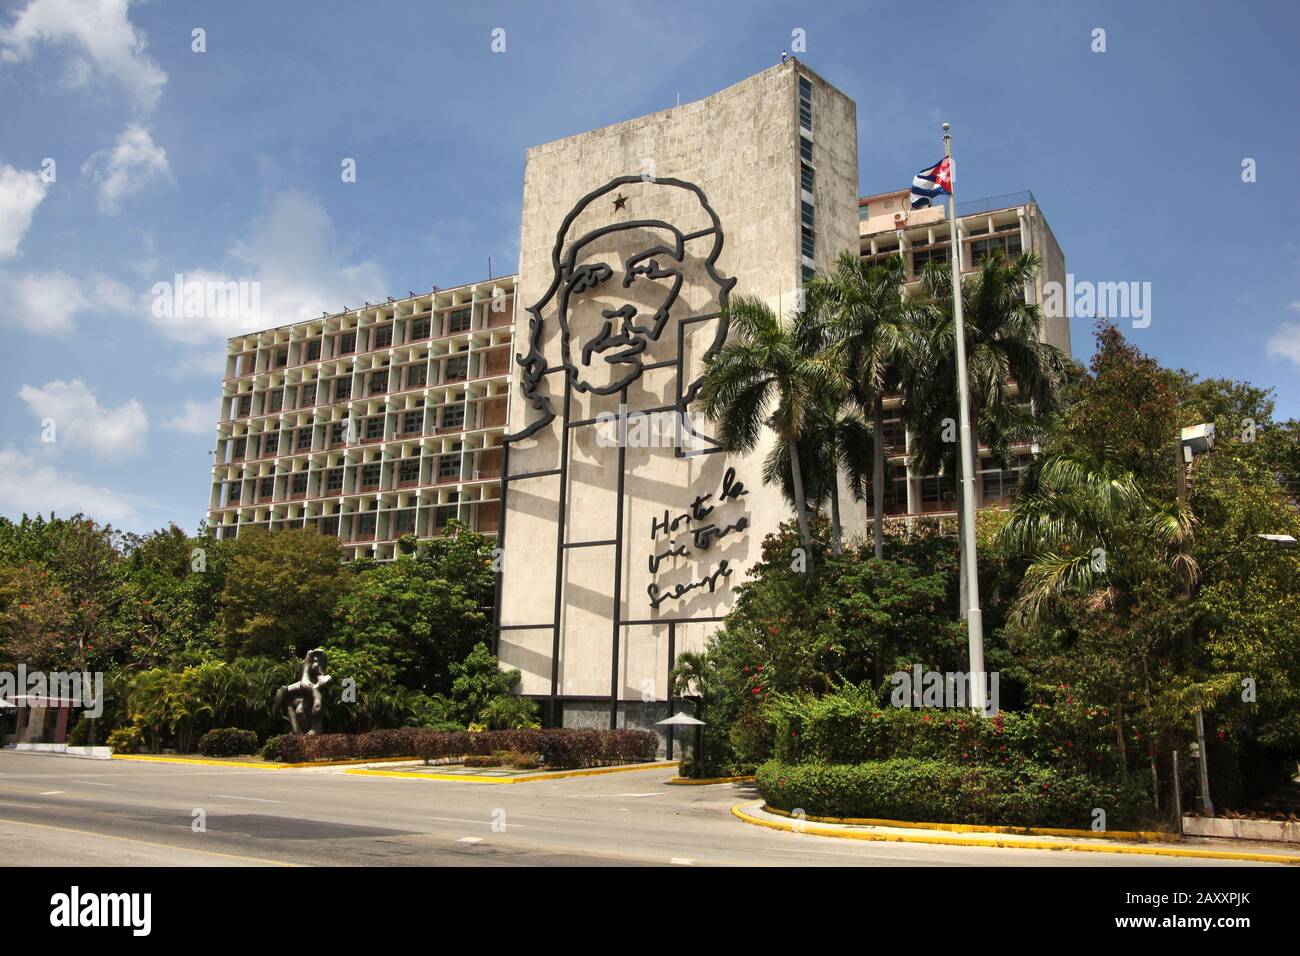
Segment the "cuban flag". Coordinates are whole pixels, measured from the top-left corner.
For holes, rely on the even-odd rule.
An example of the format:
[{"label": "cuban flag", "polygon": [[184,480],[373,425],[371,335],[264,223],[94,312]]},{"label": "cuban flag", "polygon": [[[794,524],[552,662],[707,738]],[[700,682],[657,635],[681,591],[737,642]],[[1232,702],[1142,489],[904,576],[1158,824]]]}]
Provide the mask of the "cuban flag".
[{"label": "cuban flag", "polygon": [[937,164],[922,170],[915,175],[911,189],[911,209],[918,209],[929,206],[933,198],[941,194],[951,194],[952,184],[950,158],[945,158]]}]

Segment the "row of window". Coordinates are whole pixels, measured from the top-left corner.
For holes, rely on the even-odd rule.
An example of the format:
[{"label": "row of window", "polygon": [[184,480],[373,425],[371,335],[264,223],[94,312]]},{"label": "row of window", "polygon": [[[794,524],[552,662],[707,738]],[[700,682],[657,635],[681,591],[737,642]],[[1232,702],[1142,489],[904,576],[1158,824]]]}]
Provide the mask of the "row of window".
[{"label": "row of window", "polygon": [[[392,321],[367,328],[360,333],[361,352],[391,347],[394,341],[394,326]],[[451,312],[447,315],[444,335],[451,335],[469,331],[472,326],[472,311],[469,306]],[[407,320],[407,332],[403,342],[407,343],[430,339],[433,329],[433,320],[431,316]],[[333,356],[353,354],[358,351],[359,334],[356,329],[344,332],[336,333],[329,337],[334,343]],[[323,338],[317,337],[300,343],[300,363],[320,361],[322,354]],[[277,348],[271,356],[271,367],[277,369],[289,366],[290,347],[285,345]],[[244,357],[247,362],[252,357]]]},{"label": "row of window", "polygon": [[[1022,244],[1018,227],[1012,227],[1015,231],[972,240],[968,244],[970,260],[966,265],[977,267],[987,259],[999,255],[1011,260],[1022,253]],[[919,276],[930,263],[947,264],[950,260],[950,243],[946,241],[926,246],[914,246],[910,251],[911,275]],[[873,262],[880,263],[900,253],[896,248],[880,250],[876,255],[868,257]]]},{"label": "row of window", "polygon": [[[799,116],[800,124],[801,190],[811,197],[815,183],[815,170],[812,163],[813,147],[811,136],[813,129],[812,84],[805,76],[799,76]],[[810,262],[815,258],[816,248],[815,227],[815,208],[810,199],[801,199],[800,249],[802,257]],[[801,266],[801,277],[805,283],[813,277],[814,269],[805,261]]]},{"label": "row of window", "polygon": [[[458,443],[451,452],[436,456],[434,469],[437,482],[458,480],[461,475],[461,460]],[[396,482],[399,486],[418,482],[420,478],[420,458],[414,457],[395,461]],[[381,481],[381,463],[373,462],[361,465],[358,474],[358,491],[369,491],[377,489]],[[336,467],[322,471],[322,495],[342,495],[344,486],[344,468]],[[309,472],[301,471],[287,475],[286,494],[291,497],[307,495]],[[258,501],[274,498],[276,476],[264,476],[255,480],[254,493]],[[227,503],[235,503],[241,499],[243,480],[237,479],[227,483]]]},{"label": "row of window", "polygon": [[[323,394],[326,402],[338,402],[348,400],[353,396],[352,375],[345,375],[323,381],[324,392],[318,392],[316,381],[276,388],[265,393],[264,414],[274,413],[284,409],[287,396],[290,409],[317,405],[318,394]],[[420,388],[428,385],[428,366],[424,362],[398,367],[398,390]],[[362,386],[366,397],[388,393],[389,373],[386,361],[382,367],[364,376]],[[469,358],[466,354],[450,357],[445,363],[442,384],[465,381],[468,377]],[[249,417],[252,413],[252,393],[239,396],[235,417]]]},{"label": "row of window", "polygon": [[[273,431],[257,436],[245,436],[233,439],[232,459],[271,457],[281,453],[281,432]],[[439,407],[435,412],[435,426],[439,431],[463,429],[465,421],[465,405],[459,402]],[[421,435],[423,431],[423,407],[400,412],[393,437],[398,439]],[[314,425],[306,425],[286,431],[285,454],[291,454],[312,450]],[[330,447],[338,447],[356,443],[354,418],[329,424],[328,443]],[[359,432],[362,441],[371,442],[383,440],[386,414],[381,413],[360,420]]]}]

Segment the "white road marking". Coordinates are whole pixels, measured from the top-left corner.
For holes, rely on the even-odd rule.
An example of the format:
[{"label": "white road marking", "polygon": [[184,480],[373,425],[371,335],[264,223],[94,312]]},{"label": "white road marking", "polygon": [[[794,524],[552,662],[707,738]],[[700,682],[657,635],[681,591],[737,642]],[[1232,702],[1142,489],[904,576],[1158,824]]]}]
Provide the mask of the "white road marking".
[{"label": "white road marking", "polygon": [[[492,825],[492,821],[488,820],[464,818],[455,818],[431,816],[425,819],[448,822],[459,822],[473,824]],[[508,828],[515,827],[522,827],[525,825],[514,823],[507,823],[501,825]]]},{"label": "white road marking", "polygon": [[56,795],[65,793],[65,791],[57,790],[49,791],[43,792],[39,795]]},{"label": "white road marking", "polygon": [[671,858],[670,863],[676,865],[682,865],[689,866],[694,865],[693,860],[688,858],[675,857]]},{"label": "white road marking", "polygon": [[477,837],[462,837],[457,842],[467,843],[471,844],[475,844],[483,842],[483,838]]},{"label": "white road marking", "polygon": [[261,798],[255,798],[243,796],[214,794],[215,797],[226,799],[241,800],[267,803],[278,804],[283,803],[283,801]]},{"label": "white road marking", "polygon": [[79,784],[112,788],[114,788],[118,785],[91,781],[75,780],[71,782]]},{"label": "white road marking", "polygon": [[11,802],[0,802],[0,806],[19,807],[33,809],[46,809],[45,807],[23,803]]}]

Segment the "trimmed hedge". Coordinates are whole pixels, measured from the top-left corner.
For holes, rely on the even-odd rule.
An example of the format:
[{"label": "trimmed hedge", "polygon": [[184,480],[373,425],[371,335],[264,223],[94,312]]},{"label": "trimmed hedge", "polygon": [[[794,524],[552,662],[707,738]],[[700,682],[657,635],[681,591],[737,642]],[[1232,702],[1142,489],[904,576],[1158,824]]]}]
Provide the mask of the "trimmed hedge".
[{"label": "trimmed hedge", "polygon": [[210,730],[202,735],[197,744],[197,752],[212,757],[224,757],[255,754],[258,750],[257,735],[254,731],[229,727]]},{"label": "trimmed hedge", "polygon": [[773,729],[773,758],[789,764],[853,764],[890,758],[910,758],[1011,769],[1033,765],[1048,765],[1066,771],[1111,779],[1119,776],[1113,720],[1106,709],[1063,703],[1053,707],[1038,705],[1024,711],[1004,711],[989,719],[964,710],[912,709],[882,706],[860,695],[844,692],[816,698],[785,697],[773,701],[767,714]]},{"label": "trimmed hedge", "polygon": [[357,734],[283,735],[269,739],[262,751],[267,761],[294,763],[330,760],[394,757],[416,757],[428,762],[446,761],[467,756],[490,756],[500,751],[539,755],[542,765],[549,769],[571,769],[654,761],[660,740],[654,732],[632,730],[540,729],[471,732],[463,731],[446,732],[423,728],[402,728]]},{"label": "trimmed hedge", "polygon": [[854,764],[788,764],[774,759],[758,768],[756,784],[768,806],[787,811],[801,809],[810,816],[847,817],[984,825],[1090,828],[1095,807],[1105,809],[1107,826],[1113,829],[1138,820],[1147,801],[1140,786],[1123,787],[1043,766],[1024,764],[1015,768],[961,766],[950,761],[901,758]]}]

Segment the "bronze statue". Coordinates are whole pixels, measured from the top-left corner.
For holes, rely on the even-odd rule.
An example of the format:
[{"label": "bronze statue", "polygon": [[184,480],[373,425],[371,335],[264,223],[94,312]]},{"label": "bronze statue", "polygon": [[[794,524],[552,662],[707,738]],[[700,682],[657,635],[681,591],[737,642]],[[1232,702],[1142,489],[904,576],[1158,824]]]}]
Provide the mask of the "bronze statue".
[{"label": "bronze statue", "polygon": [[304,658],[300,680],[294,683],[282,686],[277,690],[274,702],[274,710],[287,712],[293,734],[323,734],[323,688],[333,679],[324,672],[327,666],[327,657],[322,648],[316,648],[308,651]]}]

